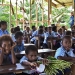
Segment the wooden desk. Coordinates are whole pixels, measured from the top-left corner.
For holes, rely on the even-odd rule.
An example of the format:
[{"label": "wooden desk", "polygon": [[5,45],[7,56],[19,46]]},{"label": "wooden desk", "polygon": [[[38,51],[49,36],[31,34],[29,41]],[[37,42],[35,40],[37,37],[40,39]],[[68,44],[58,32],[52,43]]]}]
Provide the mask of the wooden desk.
[{"label": "wooden desk", "polygon": [[19,63],[15,64],[17,65],[10,65],[4,66],[0,66],[0,74],[8,73],[13,72],[17,72],[27,70],[27,67],[22,65]]},{"label": "wooden desk", "polygon": [[[47,49],[38,49],[38,54],[49,53],[55,53],[55,50]],[[21,51],[20,53],[14,53],[17,55],[25,55],[25,51]]]},{"label": "wooden desk", "polygon": [[30,45],[34,45],[36,44],[26,43],[23,45],[26,47]]}]

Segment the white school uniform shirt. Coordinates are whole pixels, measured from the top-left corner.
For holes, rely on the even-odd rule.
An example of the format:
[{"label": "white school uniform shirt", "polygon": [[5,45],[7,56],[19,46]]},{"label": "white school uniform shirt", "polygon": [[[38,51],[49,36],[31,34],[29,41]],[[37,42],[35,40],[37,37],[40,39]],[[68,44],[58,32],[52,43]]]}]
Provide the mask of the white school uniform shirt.
[{"label": "white school uniform shirt", "polygon": [[72,37],[72,40],[75,40],[75,37]]},{"label": "white school uniform shirt", "polygon": [[47,44],[47,38],[50,37],[54,37],[54,34],[52,30],[51,34],[48,32],[44,33],[44,42],[43,43]]},{"label": "white school uniform shirt", "polygon": [[35,36],[38,35],[38,30],[37,30],[33,32],[31,37],[32,37],[30,41],[35,41],[36,40]]},{"label": "white school uniform shirt", "polygon": [[55,54],[55,58],[58,59],[59,56],[63,56],[62,57],[66,56],[65,52],[66,53],[70,56],[73,57],[75,57],[74,52],[73,54],[73,49],[72,48],[67,52],[64,48],[62,45],[61,47],[57,49]]},{"label": "white school uniform shirt", "polygon": [[[25,56],[23,56],[20,60],[21,65],[23,62],[28,62],[28,58]],[[30,74],[36,71],[34,70],[26,70],[22,72],[25,73]],[[40,59],[44,59],[38,56],[37,57],[37,61],[42,60]]]},{"label": "white school uniform shirt", "polygon": [[35,41],[36,40],[35,36],[40,35],[40,36],[44,36],[44,33],[40,34],[39,35],[38,30],[37,30],[33,32],[32,36],[33,38],[32,37],[30,41]]},{"label": "white school uniform shirt", "polygon": [[11,36],[14,43],[16,41],[15,36],[15,34],[12,34]]}]

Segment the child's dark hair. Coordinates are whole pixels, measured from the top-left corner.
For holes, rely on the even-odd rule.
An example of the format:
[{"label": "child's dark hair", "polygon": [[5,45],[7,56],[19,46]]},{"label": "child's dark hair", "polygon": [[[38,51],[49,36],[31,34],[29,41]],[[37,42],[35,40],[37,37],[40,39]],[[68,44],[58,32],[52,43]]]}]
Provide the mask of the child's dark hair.
[{"label": "child's dark hair", "polygon": [[10,36],[5,34],[6,35],[1,36],[0,39],[0,48],[2,46],[2,42],[5,41],[10,41],[11,43],[11,47],[13,45],[13,41],[11,37]]},{"label": "child's dark hair", "polygon": [[57,26],[53,26],[52,29],[52,31],[56,32],[57,30]]},{"label": "child's dark hair", "polygon": [[20,31],[20,29],[18,26],[14,28],[14,32],[17,33],[15,32]]},{"label": "child's dark hair", "polygon": [[11,28],[11,33],[15,33],[14,30],[14,28]]},{"label": "child's dark hair", "polygon": [[30,45],[26,47],[25,53],[28,54],[29,54],[30,50],[31,51],[33,52],[33,51],[38,53],[38,50],[36,46],[34,45]]},{"label": "child's dark hair", "polygon": [[1,21],[0,24],[3,25],[7,25],[7,22],[5,21]]},{"label": "child's dark hair", "polygon": [[62,39],[62,43],[64,39],[71,40],[71,36],[67,35],[65,35]]},{"label": "child's dark hair", "polygon": [[17,39],[21,36],[23,36],[23,33],[21,31],[17,31],[15,34],[15,39]]},{"label": "child's dark hair", "polygon": [[75,31],[72,31],[72,36],[74,36],[75,32]]},{"label": "child's dark hair", "polygon": [[42,24],[40,27],[39,25],[39,29],[42,29],[43,28]]},{"label": "child's dark hair", "polygon": [[71,36],[72,32],[70,31],[66,31],[66,33],[64,34]]},{"label": "child's dark hair", "polygon": [[49,26],[48,29],[52,29],[52,26]]},{"label": "child's dark hair", "polygon": [[34,27],[36,26],[32,26],[32,29],[36,28]]}]

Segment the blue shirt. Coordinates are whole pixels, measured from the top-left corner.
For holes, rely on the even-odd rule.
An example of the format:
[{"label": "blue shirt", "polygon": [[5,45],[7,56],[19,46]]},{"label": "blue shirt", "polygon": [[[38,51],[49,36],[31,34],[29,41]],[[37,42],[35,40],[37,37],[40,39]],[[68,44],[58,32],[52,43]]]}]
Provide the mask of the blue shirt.
[{"label": "blue shirt", "polygon": [[40,30],[35,30],[37,31],[34,31],[31,37],[32,37],[30,41],[36,41],[36,40],[35,36],[39,36],[38,35],[43,37],[44,35],[44,33],[40,34],[37,32]]},{"label": "blue shirt", "polygon": [[[9,54],[4,54],[2,65],[8,65],[12,64],[12,58],[11,53]],[[0,55],[2,53],[1,49],[0,51]]]},{"label": "blue shirt", "polygon": [[54,35],[53,30],[50,34],[49,32],[44,33],[44,42],[42,42],[47,44],[47,38],[50,37],[54,37]]},{"label": "blue shirt", "polygon": [[56,50],[55,56],[56,60],[59,56],[65,57],[63,56],[66,56],[66,54],[72,57],[75,57],[74,52],[73,54],[73,49],[71,47],[70,50],[68,52],[65,50],[63,46],[62,46]]},{"label": "blue shirt", "polygon": [[70,19],[70,26],[71,28],[74,24],[74,16],[71,16]]},{"label": "blue shirt", "polygon": [[14,52],[20,52],[24,50],[25,50],[24,44],[21,43],[20,45],[16,45],[14,48]]},{"label": "blue shirt", "polygon": [[[28,58],[25,56],[23,56],[20,61],[21,65],[23,62],[28,62]],[[26,70],[22,72],[25,73],[30,74],[36,71],[34,70]],[[44,59],[38,56],[37,57],[36,61],[40,61],[38,60]]]},{"label": "blue shirt", "polygon": [[8,34],[10,33],[6,30],[2,31],[2,29],[0,29],[0,36],[5,35],[3,34]]}]

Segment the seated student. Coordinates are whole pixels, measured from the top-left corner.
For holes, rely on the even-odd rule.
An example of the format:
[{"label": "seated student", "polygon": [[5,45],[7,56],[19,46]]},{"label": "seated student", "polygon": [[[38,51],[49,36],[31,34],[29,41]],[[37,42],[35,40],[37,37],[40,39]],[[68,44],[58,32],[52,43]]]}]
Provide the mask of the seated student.
[{"label": "seated student", "polygon": [[64,27],[66,26],[62,26],[62,36],[66,35],[65,34],[65,30],[66,31],[68,30]]},{"label": "seated student", "polygon": [[71,48],[72,46],[72,41],[71,36],[67,36],[67,35],[63,37],[62,42],[62,46],[59,48],[57,50],[55,54],[55,58],[64,60],[69,61],[75,60],[75,56],[73,52],[73,49]]},{"label": "seated student", "polygon": [[74,33],[75,31],[75,25],[73,25],[71,29]]},{"label": "seated student", "polygon": [[28,40],[29,37],[30,40],[31,32],[30,27],[26,27],[26,30],[23,31],[25,43],[26,43],[30,42]]},{"label": "seated student", "polygon": [[58,31],[58,37],[60,38],[64,37],[62,35],[62,29],[61,27]]},{"label": "seated student", "polygon": [[53,43],[53,49],[55,49],[55,50],[60,47],[60,44],[59,39],[60,39],[59,35],[57,31],[57,26],[53,26],[52,28],[55,40],[54,38]]},{"label": "seated student", "polygon": [[13,41],[15,42],[16,41],[15,37],[15,33],[14,29],[16,28],[11,28],[11,36]]},{"label": "seated student", "polygon": [[66,31],[65,34],[66,35],[72,36],[72,32],[70,31]]},{"label": "seated student", "polygon": [[[14,49],[15,44],[13,44],[13,42],[10,36],[8,35],[3,35],[0,39],[0,65],[4,65],[2,66],[6,65],[15,64],[16,62],[16,57],[13,49]],[[1,75],[13,75],[13,73],[8,73],[6,74],[0,74]]]},{"label": "seated student", "polygon": [[15,53],[16,52],[20,52],[24,50],[25,50],[25,49],[24,45],[22,41],[23,41],[23,33],[19,31],[15,33],[16,45],[14,48]]},{"label": "seated student", "polygon": [[47,39],[50,37],[54,37],[53,30],[52,32],[52,27],[50,27],[52,26],[48,27],[48,32],[44,33],[44,39],[43,44],[43,48],[48,48],[48,43]]},{"label": "seated student", "polygon": [[[30,46],[26,47],[25,53],[27,54],[21,58],[20,63],[27,66],[31,67],[32,69],[36,68],[37,64],[36,65],[36,61],[42,61],[44,65],[45,64],[48,63],[48,60],[40,57],[38,56],[36,55],[38,55],[38,51],[36,47],[37,46],[32,45],[28,45]],[[39,74],[35,72],[31,73],[31,70],[26,70],[25,72],[24,70],[22,74],[25,75],[37,75]]]},{"label": "seated student", "polygon": [[10,33],[6,30],[7,28],[7,22],[5,21],[1,21],[0,24],[0,36],[5,35],[3,34],[8,34]]},{"label": "seated student", "polygon": [[30,39],[31,43],[37,44],[36,43],[36,37],[35,39],[36,36],[40,37],[40,44],[42,47],[44,38],[43,26],[41,26],[40,25],[39,30],[34,31],[31,37],[31,41]]},{"label": "seated student", "polygon": [[[72,41],[71,36],[67,36],[67,35],[63,37],[62,42],[62,46],[56,50],[55,57],[56,58],[61,60],[70,61],[75,61],[75,56],[73,52],[73,49],[71,48],[72,46]],[[70,69],[67,69],[65,72],[69,73],[67,74],[69,75]]]},{"label": "seated student", "polygon": [[74,50],[73,51],[75,55],[75,32],[73,30],[72,35],[72,39],[73,43],[72,41],[72,47]]}]

